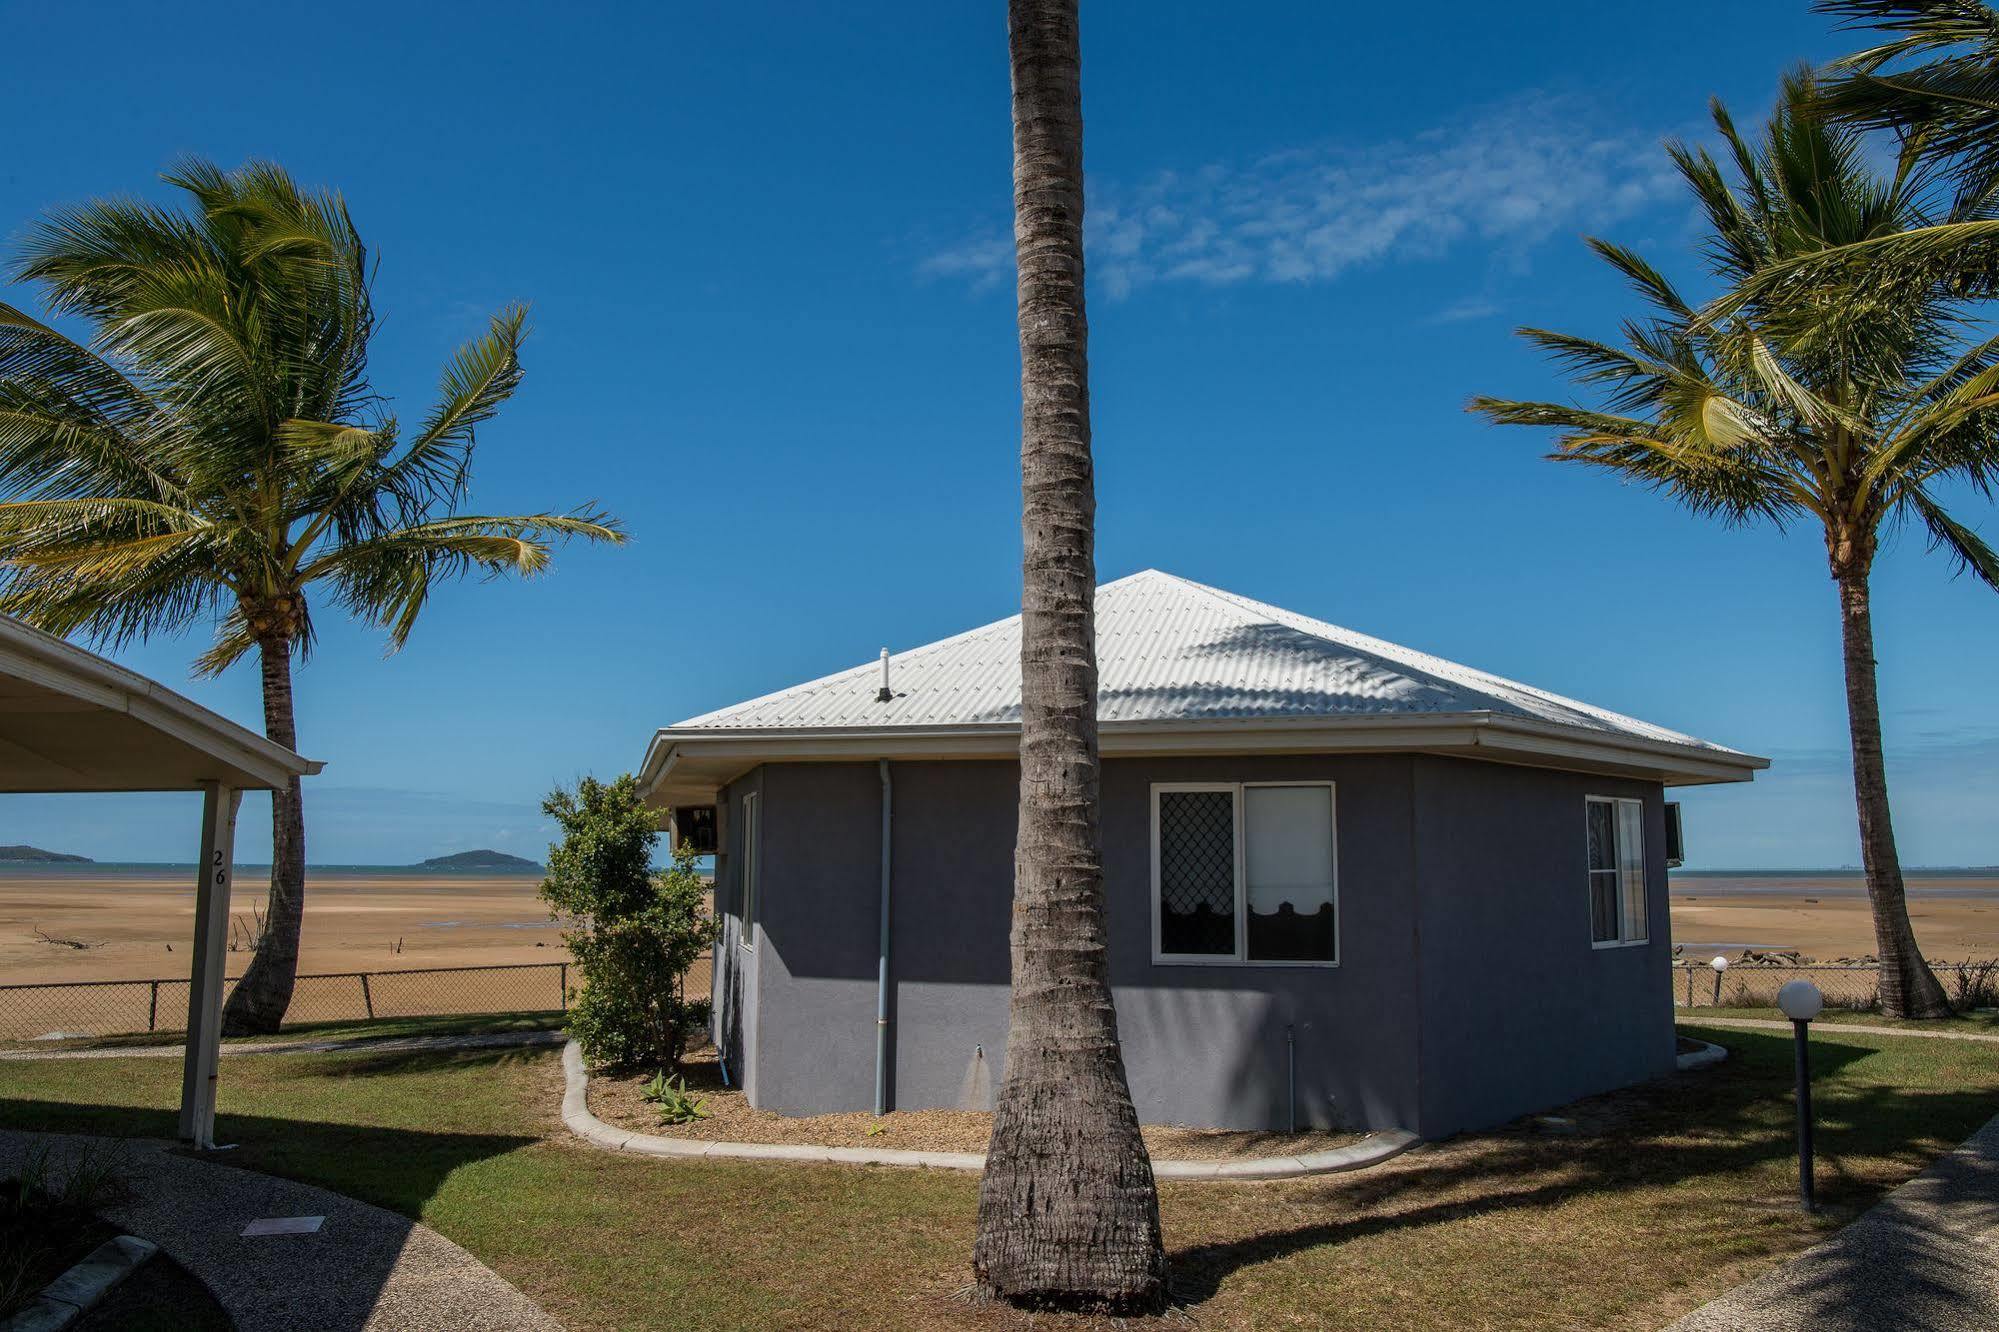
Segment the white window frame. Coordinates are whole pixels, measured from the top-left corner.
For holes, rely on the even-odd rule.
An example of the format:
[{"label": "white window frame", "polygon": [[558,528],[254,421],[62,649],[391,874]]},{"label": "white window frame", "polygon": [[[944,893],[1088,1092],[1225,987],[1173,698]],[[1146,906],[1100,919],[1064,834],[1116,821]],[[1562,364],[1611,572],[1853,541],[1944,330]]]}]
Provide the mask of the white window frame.
[{"label": "white window frame", "polygon": [[[1585,928],[1593,950],[1602,950],[1639,947],[1649,944],[1650,884],[1646,810],[1644,801],[1639,798],[1591,794],[1585,796],[1585,823],[1583,834],[1585,865]],[[1590,807],[1598,804],[1608,805],[1612,809],[1613,860],[1618,866],[1618,888],[1615,905],[1618,938],[1598,941],[1594,936],[1593,879],[1598,872],[1588,862],[1588,844]],[[1620,806],[1632,806],[1639,810],[1638,888],[1643,898],[1644,911],[1639,916],[1645,931],[1637,937],[1625,937],[1627,914],[1626,892],[1628,887],[1622,869],[1622,819],[1619,812]]]},{"label": "white window frame", "polygon": [[[1280,968],[1337,968],[1342,958],[1342,920],[1339,896],[1339,837],[1336,784],[1329,780],[1308,779],[1288,781],[1231,782],[1169,782],[1152,784],[1150,799],[1150,870],[1149,881],[1152,960],[1155,965],[1185,966]],[[1251,959],[1246,956],[1248,922],[1244,791],[1260,787],[1308,787],[1325,789],[1331,819],[1333,938],[1332,959]],[[1162,951],[1160,812],[1162,792],[1227,792],[1233,796],[1234,842],[1234,902],[1235,948],[1233,954],[1167,954]]]},{"label": "white window frame", "polygon": [[753,951],[757,920],[757,879],[760,867],[757,842],[760,832],[759,793],[752,792],[743,797],[742,835],[743,845],[739,876],[739,906],[740,912],[739,945],[747,951]]}]

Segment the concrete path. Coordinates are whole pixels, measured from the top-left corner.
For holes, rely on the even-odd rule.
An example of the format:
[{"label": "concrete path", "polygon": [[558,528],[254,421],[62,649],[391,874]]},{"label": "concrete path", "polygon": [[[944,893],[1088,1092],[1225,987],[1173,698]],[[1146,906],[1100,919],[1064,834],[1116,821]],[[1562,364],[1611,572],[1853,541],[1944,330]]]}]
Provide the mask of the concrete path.
[{"label": "concrete path", "polygon": [[[1812,1033],[1823,1033],[1961,1040],[1988,1043],[1999,1043],[1999,1033],[1909,1028],[1819,1021],[1811,1022]],[[1792,1024],[1788,1020],[1709,1017],[1693,1016],[1694,1010],[1677,1010],[1676,1022],[1683,1024],[1792,1032]]]},{"label": "concrete path", "polygon": [[[387,1052],[415,1050],[455,1050],[519,1046],[542,1047],[563,1044],[567,1037],[559,1029],[475,1034],[248,1042],[226,1042],[219,1048],[223,1056],[304,1053]],[[184,1045],[172,1045],[0,1051],[0,1061],[141,1058],[183,1058]]]},{"label": "concrete path", "polygon": [[[985,1168],[985,1154],[823,1146],[807,1144],[769,1144],[688,1139],[638,1133],[608,1125],[590,1113],[587,1103],[587,1070],[579,1045],[570,1042],[563,1053],[566,1087],[561,1109],[565,1124],[587,1143],[610,1150],[658,1156],[819,1164],[920,1167],[978,1172]],[[1378,1132],[1351,1146],[1300,1155],[1214,1161],[1152,1160],[1154,1175],[1160,1179],[1261,1180],[1353,1171],[1387,1161],[1420,1142],[1414,1133],[1395,1130]]]},{"label": "concrete path", "polygon": [[[106,1208],[107,1218],[157,1245],[205,1283],[242,1332],[379,1332],[561,1332],[558,1326],[520,1292],[458,1246],[406,1217],[318,1188],[171,1152],[164,1141],[0,1131],[0,1174],[13,1173],[26,1154],[52,1143],[59,1168],[85,1153],[122,1152],[128,1164],[133,1200]],[[324,1216],[318,1234],[244,1238],[241,1231],[255,1218]]]},{"label": "concrete path", "polygon": [[1838,1233],[1784,1267],[1739,1287],[1672,1324],[1668,1332],[1872,1332],[1878,1329],[1989,1330],[1999,1326],[1999,1116],[1971,1138]]}]

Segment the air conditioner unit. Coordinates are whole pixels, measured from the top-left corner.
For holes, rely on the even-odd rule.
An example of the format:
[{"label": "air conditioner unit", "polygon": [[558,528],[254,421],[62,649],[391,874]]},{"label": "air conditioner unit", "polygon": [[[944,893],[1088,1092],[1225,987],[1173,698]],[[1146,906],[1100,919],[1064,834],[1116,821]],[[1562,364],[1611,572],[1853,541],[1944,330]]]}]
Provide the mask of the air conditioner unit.
[{"label": "air conditioner unit", "polygon": [[1669,801],[1664,803],[1666,862],[1669,868],[1676,868],[1682,865],[1684,857],[1684,846],[1680,802]]},{"label": "air conditioner unit", "polygon": [[713,855],[718,853],[717,819],[716,808],[712,805],[674,807],[671,817],[671,840],[674,847],[689,849],[700,855]]}]

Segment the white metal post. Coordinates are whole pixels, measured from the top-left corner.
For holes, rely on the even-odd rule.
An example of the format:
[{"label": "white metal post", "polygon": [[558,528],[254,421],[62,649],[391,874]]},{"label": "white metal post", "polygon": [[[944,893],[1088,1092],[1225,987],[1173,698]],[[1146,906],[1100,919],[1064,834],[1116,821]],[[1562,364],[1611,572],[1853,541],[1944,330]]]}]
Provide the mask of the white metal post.
[{"label": "white metal post", "polygon": [[233,865],[233,842],[241,792],[217,782],[204,782],[200,863],[196,888],[195,931],[178,1136],[202,1149],[213,1147],[216,1087]]}]

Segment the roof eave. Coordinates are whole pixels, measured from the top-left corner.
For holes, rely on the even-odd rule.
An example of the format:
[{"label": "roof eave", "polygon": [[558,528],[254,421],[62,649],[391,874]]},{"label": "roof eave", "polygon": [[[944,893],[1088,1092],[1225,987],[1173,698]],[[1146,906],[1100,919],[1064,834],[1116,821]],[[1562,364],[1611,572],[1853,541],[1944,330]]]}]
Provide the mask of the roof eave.
[{"label": "roof eave", "polygon": [[[1197,753],[1429,752],[1584,771],[1622,771],[1673,786],[1747,781],[1770,764],[1767,758],[1705,745],[1676,743],[1485,712],[1394,716],[1238,718],[1102,723],[1099,744],[1107,758]],[[663,728],[652,738],[641,771],[641,789],[647,799],[662,805],[721,785],[759,763],[775,761],[837,761],[863,758],[964,759],[1007,757],[1017,753],[1019,726],[1014,721],[930,726],[759,728]]]},{"label": "roof eave", "polygon": [[324,763],[306,758],[199,705],[160,684],[23,623],[0,616],[0,663],[11,673],[40,686],[111,711],[122,712],[201,751],[228,768],[237,785],[251,789],[287,789],[297,777],[319,774]]}]

